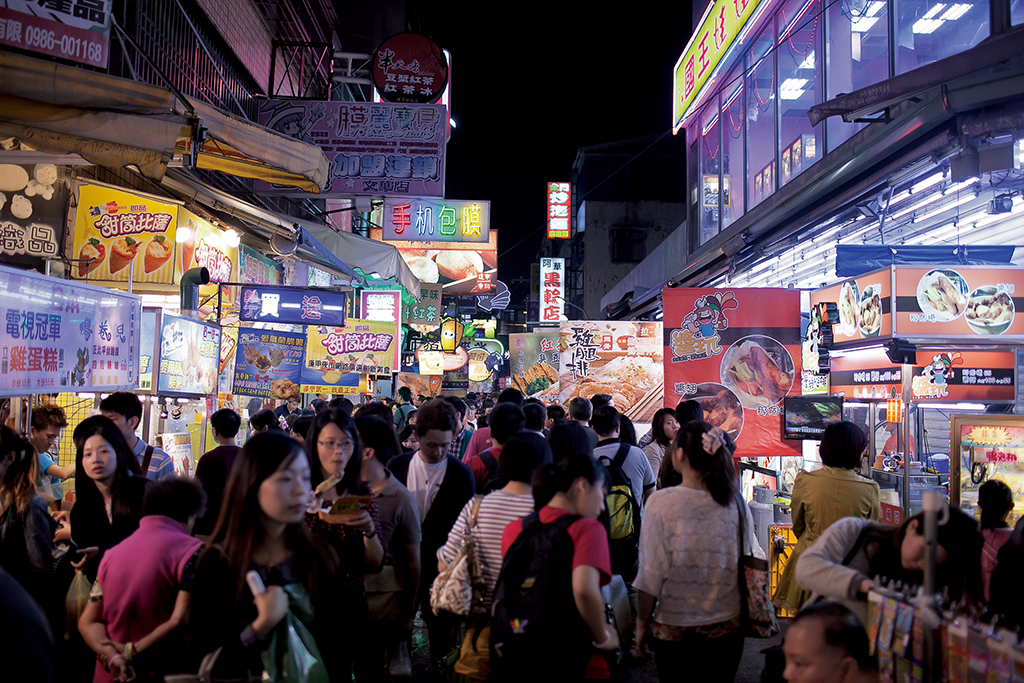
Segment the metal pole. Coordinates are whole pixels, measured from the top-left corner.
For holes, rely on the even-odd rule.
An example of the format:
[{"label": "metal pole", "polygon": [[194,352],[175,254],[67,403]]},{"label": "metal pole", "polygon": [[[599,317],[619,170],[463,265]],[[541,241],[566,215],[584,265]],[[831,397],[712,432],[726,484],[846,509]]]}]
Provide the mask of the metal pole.
[{"label": "metal pole", "polygon": [[912,393],[912,378],[913,366],[903,363],[901,371],[902,394],[901,398],[902,424],[898,425],[897,432],[897,450],[903,454],[902,520],[908,519],[910,511],[910,479],[909,424],[910,400]]}]

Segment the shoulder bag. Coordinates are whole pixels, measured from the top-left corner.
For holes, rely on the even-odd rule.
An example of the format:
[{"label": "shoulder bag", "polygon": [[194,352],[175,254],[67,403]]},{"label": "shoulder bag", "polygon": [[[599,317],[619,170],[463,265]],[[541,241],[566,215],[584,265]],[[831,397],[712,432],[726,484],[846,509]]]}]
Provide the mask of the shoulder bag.
[{"label": "shoulder bag", "polygon": [[738,508],[739,521],[738,528],[738,585],[740,594],[741,614],[741,634],[748,637],[769,638],[779,633],[779,628],[773,605],[770,598],[768,562],[744,552],[746,535],[744,509],[745,504],[737,493],[735,497]]},{"label": "shoulder bag", "polygon": [[462,545],[455,558],[448,566],[433,582],[430,589],[430,606],[436,616],[442,611],[462,616],[468,616],[480,610],[483,600],[485,586],[478,553],[473,532],[476,526],[480,506],[483,496],[478,494],[474,499],[469,522],[463,537]]},{"label": "shoulder bag", "polygon": [[164,677],[165,683],[258,683],[262,680],[262,676],[248,676],[243,678],[225,679],[213,679],[212,674],[215,663],[223,648],[219,648],[204,657],[197,674],[180,674],[168,675]]}]

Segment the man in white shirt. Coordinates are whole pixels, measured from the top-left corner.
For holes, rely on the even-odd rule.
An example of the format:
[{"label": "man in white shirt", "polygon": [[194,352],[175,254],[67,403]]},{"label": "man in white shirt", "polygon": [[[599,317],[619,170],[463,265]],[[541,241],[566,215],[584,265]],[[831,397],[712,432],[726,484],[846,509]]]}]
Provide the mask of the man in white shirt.
[{"label": "man in white shirt", "polygon": [[140,399],[133,393],[121,391],[111,394],[101,401],[99,408],[102,415],[108,418],[119,428],[138,460],[142,469],[142,474],[151,480],[155,481],[175,475],[173,460],[166,452],[157,447],[149,445],[137,436],[136,431],[142,419],[142,405]]},{"label": "man in white shirt", "polygon": [[[598,435],[600,440],[594,450],[594,457],[600,461],[604,460],[610,462],[614,460],[621,444],[619,437],[621,416],[615,408],[607,405],[596,410],[591,420],[591,426]],[[646,500],[654,490],[656,482],[655,475],[648,459],[640,449],[631,445],[622,466],[623,472],[629,477],[634,496],[642,511]]]}]

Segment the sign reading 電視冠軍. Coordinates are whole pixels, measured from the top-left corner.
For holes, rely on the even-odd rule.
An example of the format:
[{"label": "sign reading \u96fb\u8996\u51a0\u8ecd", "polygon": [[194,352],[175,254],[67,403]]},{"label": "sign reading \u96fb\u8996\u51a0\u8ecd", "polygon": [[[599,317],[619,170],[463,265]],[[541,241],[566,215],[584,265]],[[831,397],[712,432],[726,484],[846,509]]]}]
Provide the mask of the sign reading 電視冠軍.
[{"label": "sign reading \u96fb\u8996\u51a0\u8ecd", "polygon": [[566,182],[548,182],[547,187],[547,238],[569,239],[571,235],[570,217],[571,209],[571,184]]},{"label": "sign reading \u96fb\u8996\u51a0\u8ecd", "polygon": [[564,311],[564,259],[558,258],[542,258],[540,266],[540,323],[558,323],[562,318]]},{"label": "sign reading \u96fb\u8996\u51a0\u8ecd", "polygon": [[383,239],[422,242],[459,242],[488,243],[489,237],[490,201],[408,198],[385,198]]},{"label": "sign reading \u96fb\u8996\u51a0\u8ecd", "polygon": [[760,0],[715,0],[708,8],[698,28],[693,34],[683,53],[673,69],[673,112],[672,117],[673,133],[677,132],[689,114],[691,106],[722,58],[739,35],[745,25],[760,4]]}]

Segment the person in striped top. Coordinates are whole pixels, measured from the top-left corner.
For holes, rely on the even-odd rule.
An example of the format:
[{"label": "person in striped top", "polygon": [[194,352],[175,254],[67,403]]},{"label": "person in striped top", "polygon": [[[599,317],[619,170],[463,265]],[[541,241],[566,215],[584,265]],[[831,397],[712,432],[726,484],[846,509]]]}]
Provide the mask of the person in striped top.
[{"label": "person in striped top", "polygon": [[[502,488],[483,497],[479,509],[476,526],[473,530],[479,552],[483,576],[486,583],[484,606],[489,608],[502,564],[501,542],[503,533],[507,525],[534,512],[534,500],[530,477],[537,468],[552,461],[552,454],[546,440],[541,435],[521,430],[507,440],[498,463],[499,475],[502,482],[507,482]],[[471,515],[474,501],[470,499],[462,510],[449,534],[447,541],[437,552],[439,573],[445,571],[450,563],[454,561],[459,550]]]}]

